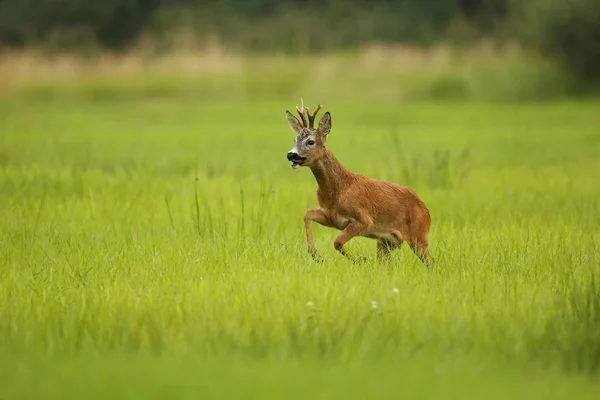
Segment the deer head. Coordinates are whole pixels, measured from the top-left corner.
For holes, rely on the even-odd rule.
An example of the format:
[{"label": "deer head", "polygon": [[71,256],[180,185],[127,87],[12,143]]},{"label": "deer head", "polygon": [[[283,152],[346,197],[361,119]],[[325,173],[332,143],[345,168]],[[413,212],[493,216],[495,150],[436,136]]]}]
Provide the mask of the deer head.
[{"label": "deer head", "polygon": [[318,123],[318,128],[314,127],[315,118],[322,106],[319,104],[311,114],[301,98],[301,107],[296,109],[301,119],[299,119],[286,110],[287,119],[291,127],[297,134],[294,147],[287,153],[287,158],[291,163],[291,167],[295,169],[301,166],[311,166],[322,157],[326,149],[325,145],[327,137],[331,130],[331,116],[328,111],[322,116]]}]

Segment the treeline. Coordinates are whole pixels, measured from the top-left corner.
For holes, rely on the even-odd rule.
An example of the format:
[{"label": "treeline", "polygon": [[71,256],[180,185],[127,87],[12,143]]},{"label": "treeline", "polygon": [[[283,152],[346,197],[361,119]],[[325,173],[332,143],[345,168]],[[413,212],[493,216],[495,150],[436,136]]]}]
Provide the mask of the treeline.
[{"label": "treeline", "polygon": [[386,43],[401,42],[417,45],[428,45],[443,40],[447,42],[466,42],[486,36],[501,39],[518,40],[533,49],[554,57],[580,75],[586,77],[600,77],[600,0],[311,0],[101,0],[0,0],[0,47],[23,47],[31,44],[51,46],[59,50],[85,47],[92,43],[104,49],[122,51],[135,44],[142,34],[149,35],[164,48],[173,45],[173,33],[183,31],[195,38],[218,38],[223,44],[245,50],[315,51],[350,48],[370,42]]}]

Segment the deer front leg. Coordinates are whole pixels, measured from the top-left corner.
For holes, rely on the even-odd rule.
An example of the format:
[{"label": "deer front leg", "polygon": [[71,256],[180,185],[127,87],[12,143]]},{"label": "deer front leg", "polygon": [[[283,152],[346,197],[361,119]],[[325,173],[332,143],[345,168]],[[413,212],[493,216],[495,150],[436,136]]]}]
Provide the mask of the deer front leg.
[{"label": "deer front leg", "polygon": [[319,259],[319,255],[314,243],[314,241],[311,224],[312,221],[319,223],[321,225],[328,227],[334,227],[330,220],[328,216],[320,209],[310,209],[305,212],[304,217],[306,236],[308,247],[309,252],[313,258],[313,259],[317,260]]},{"label": "deer front leg", "polygon": [[334,241],[334,248],[346,257],[355,262],[359,262],[365,259],[351,256],[343,247],[349,240],[356,236],[362,231],[366,228],[366,224],[365,224],[355,220],[349,222],[342,232],[337,237]]},{"label": "deer front leg", "polygon": [[402,242],[401,241],[397,243],[384,239],[379,239],[377,242],[377,258],[381,261],[389,261],[392,251],[397,248],[401,246]]}]

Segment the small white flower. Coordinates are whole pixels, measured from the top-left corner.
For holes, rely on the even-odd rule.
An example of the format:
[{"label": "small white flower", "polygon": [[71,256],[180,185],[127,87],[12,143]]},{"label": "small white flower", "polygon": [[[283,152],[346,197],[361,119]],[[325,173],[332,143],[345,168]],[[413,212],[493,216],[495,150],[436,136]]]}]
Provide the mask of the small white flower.
[{"label": "small white flower", "polygon": [[397,288],[393,288],[392,292],[395,294],[399,293],[399,289]]},{"label": "small white flower", "polygon": [[312,301],[308,301],[306,304],[307,307],[313,307],[313,303]]},{"label": "small white flower", "polygon": [[378,308],[377,307],[377,302],[372,300],[371,303],[371,307],[374,309]]}]

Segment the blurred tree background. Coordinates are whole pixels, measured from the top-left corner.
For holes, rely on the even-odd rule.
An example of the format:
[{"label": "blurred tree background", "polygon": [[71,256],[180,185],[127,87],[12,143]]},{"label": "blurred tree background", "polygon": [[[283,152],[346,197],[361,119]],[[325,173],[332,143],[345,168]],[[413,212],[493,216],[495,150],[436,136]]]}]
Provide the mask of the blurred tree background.
[{"label": "blurred tree background", "polygon": [[136,45],[142,37],[150,37],[158,50],[174,46],[174,33],[183,31],[198,42],[217,39],[223,45],[243,51],[272,51],[300,52],[348,49],[370,43],[404,43],[419,46],[427,46],[441,41],[463,45],[484,37],[499,41],[511,40],[520,42],[535,52],[551,57],[581,77],[600,78],[600,0],[342,0],[106,0],[100,1],[78,0],[0,0],[0,47],[4,49],[22,48],[31,45],[53,50],[79,50],[92,47],[115,52],[122,52]]}]

